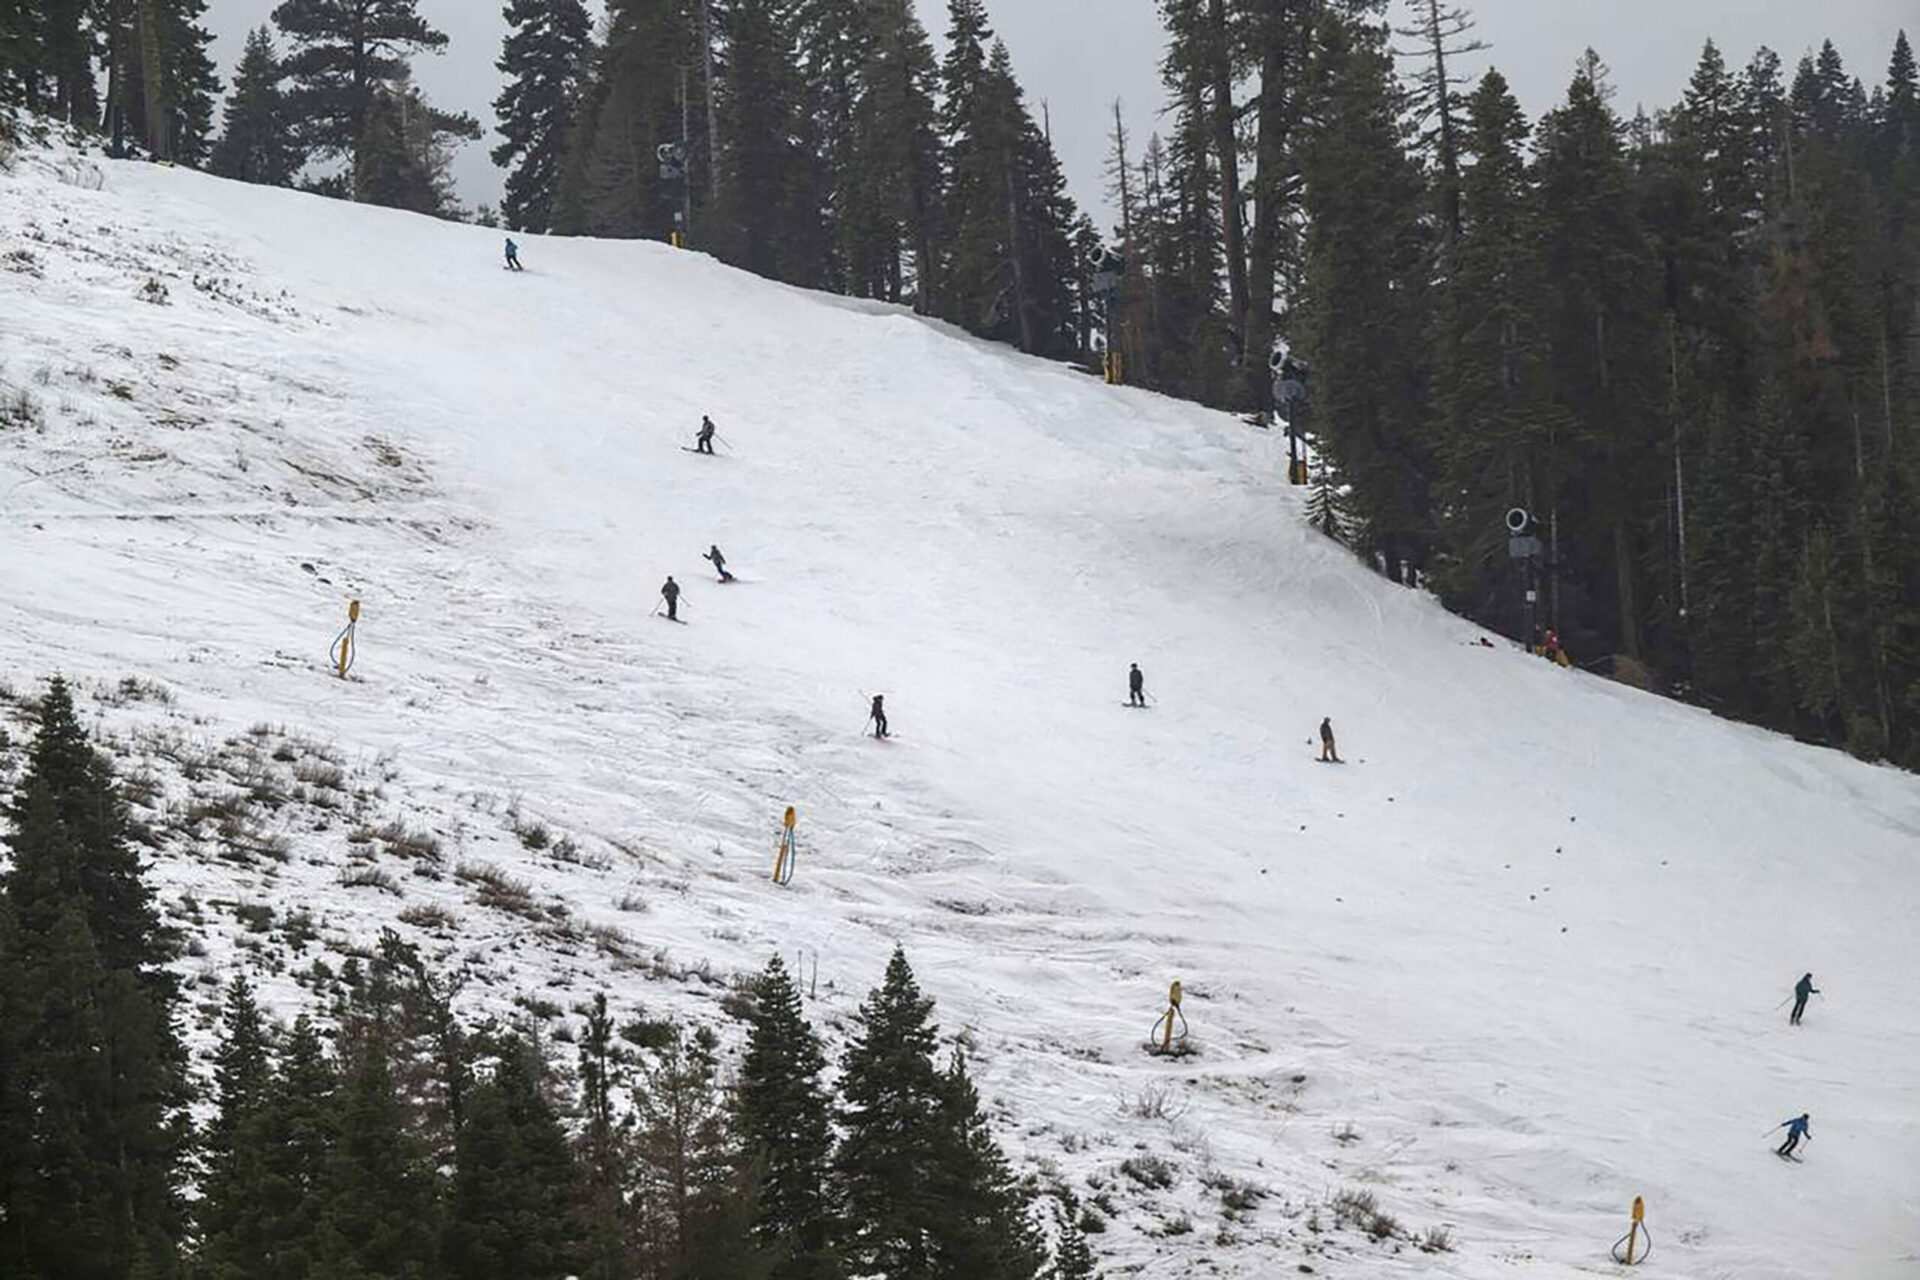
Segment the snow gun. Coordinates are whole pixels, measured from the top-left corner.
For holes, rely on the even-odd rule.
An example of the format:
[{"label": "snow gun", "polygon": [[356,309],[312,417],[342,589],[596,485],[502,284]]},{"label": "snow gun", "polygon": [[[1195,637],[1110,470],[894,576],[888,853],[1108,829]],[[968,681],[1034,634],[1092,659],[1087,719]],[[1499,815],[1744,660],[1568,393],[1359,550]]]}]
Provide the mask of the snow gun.
[{"label": "snow gun", "polygon": [[1168,1008],[1155,1022],[1150,1038],[1149,1051],[1160,1056],[1171,1056],[1185,1047],[1189,1033],[1187,1023],[1181,1010],[1182,996],[1182,983],[1176,979],[1170,986],[1168,997]]},{"label": "snow gun", "polygon": [[1644,1197],[1636,1196],[1632,1204],[1630,1231],[1612,1246],[1611,1254],[1614,1260],[1629,1266],[1643,1262],[1650,1256],[1652,1249],[1651,1235],[1644,1226]]},{"label": "snow gun", "polygon": [[350,601],[347,624],[337,636],[329,650],[330,660],[340,679],[346,679],[354,661],[354,644],[361,606],[357,599]]},{"label": "snow gun", "polygon": [[794,806],[788,806],[783,817],[783,830],[777,847],[772,879],[775,884],[786,885],[791,883],[797,863],[797,848],[795,837],[797,814]]}]

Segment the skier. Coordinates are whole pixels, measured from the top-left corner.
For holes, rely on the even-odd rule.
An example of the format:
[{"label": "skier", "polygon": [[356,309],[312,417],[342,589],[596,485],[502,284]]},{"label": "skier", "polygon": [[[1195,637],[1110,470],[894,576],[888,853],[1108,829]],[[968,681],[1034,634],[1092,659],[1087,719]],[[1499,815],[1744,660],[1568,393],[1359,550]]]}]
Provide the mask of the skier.
[{"label": "skier", "polygon": [[722,584],[734,581],[734,577],[725,566],[725,559],[717,544],[711,546],[709,551],[703,558],[709,560],[713,565]]},{"label": "skier", "polygon": [[505,258],[508,269],[515,271],[523,270],[518,255],[518,246],[509,236],[505,241]]},{"label": "skier", "polygon": [[874,736],[879,739],[886,739],[889,735],[888,723],[884,707],[884,695],[877,694],[872,696],[869,723],[874,727]]},{"label": "skier", "polygon": [[1545,634],[1544,648],[1544,656],[1550,661],[1558,663],[1561,649],[1559,638],[1555,630],[1548,628]]},{"label": "skier", "polygon": [[1810,1115],[1805,1113],[1783,1124],[1788,1130],[1787,1137],[1781,1146],[1776,1150],[1776,1154],[1785,1157],[1792,1157],[1795,1149],[1803,1137],[1810,1141],[1809,1123]]},{"label": "skier", "polygon": [[1146,707],[1144,692],[1144,677],[1137,663],[1131,663],[1129,674],[1129,706]]},{"label": "skier", "polygon": [[1322,747],[1320,762],[1343,763],[1337,753],[1334,733],[1331,726],[1330,717],[1324,717],[1319,731]]},{"label": "skier", "polygon": [[1795,1002],[1790,1017],[1790,1025],[1800,1025],[1805,1007],[1810,995],[1820,993],[1813,985],[1812,975],[1808,972],[1799,980],[1794,989]]},{"label": "skier", "polygon": [[695,451],[710,455],[714,454],[713,442],[716,431],[716,427],[709,416],[703,414],[701,426],[697,435]]},{"label": "skier", "polygon": [[670,574],[666,580],[661,590],[661,594],[666,603],[668,620],[677,622],[677,605],[681,589]]}]

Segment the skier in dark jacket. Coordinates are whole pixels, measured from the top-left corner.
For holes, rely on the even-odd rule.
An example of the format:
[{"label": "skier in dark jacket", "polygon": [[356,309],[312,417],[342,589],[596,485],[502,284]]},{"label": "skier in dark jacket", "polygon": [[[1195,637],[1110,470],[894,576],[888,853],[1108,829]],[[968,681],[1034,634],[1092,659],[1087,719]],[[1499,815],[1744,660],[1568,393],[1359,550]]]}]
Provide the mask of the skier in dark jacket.
[{"label": "skier in dark jacket", "polygon": [[661,590],[661,594],[665,601],[667,609],[667,619],[678,622],[677,613],[677,604],[682,590],[670,574],[666,580]]},{"label": "skier in dark jacket", "polygon": [[1811,1115],[1804,1113],[1798,1117],[1783,1123],[1788,1129],[1787,1137],[1781,1146],[1777,1149],[1776,1154],[1783,1156],[1792,1156],[1793,1152],[1803,1137],[1810,1141],[1809,1123]]},{"label": "skier in dark jacket", "polygon": [[1319,731],[1322,747],[1321,762],[1342,763],[1337,753],[1334,733],[1331,726],[1330,717],[1324,717]]},{"label": "skier in dark jacket", "polygon": [[716,427],[709,416],[703,414],[701,426],[697,435],[695,451],[710,455],[714,454],[713,442],[716,431]]},{"label": "skier in dark jacket", "polygon": [[1808,973],[1801,978],[1794,988],[1794,997],[1795,1001],[1790,1018],[1790,1025],[1800,1025],[1803,1013],[1810,995],[1819,993],[1817,988],[1813,986],[1812,974]]},{"label": "skier in dark jacket", "polygon": [[877,694],[872,696],[869,723],[874,727],[874,737],[882,739],[889,737],[888,723],[884,707],[884,695]]},{"label": "skier in dark jacket", "polygon": [[1144,677],[1137,663],[1132,663],[1130,667],[1129,676],[1129,706],[1146,707],[1144,692]]},{"label": "skier in dark jacket", "polygon": [[712,563],[719,577],[720,582],[725,583],[734,581],[734,577],[725,566],[725,558],[717,544],[711,546],[709,552],[703,557]]},{"label": "skier in dark jacket", "polygon": [[517,271],[523,270],[518,255],[518,246],[509,236],[505,241],[505,257],[506,265],[510,270]]}]

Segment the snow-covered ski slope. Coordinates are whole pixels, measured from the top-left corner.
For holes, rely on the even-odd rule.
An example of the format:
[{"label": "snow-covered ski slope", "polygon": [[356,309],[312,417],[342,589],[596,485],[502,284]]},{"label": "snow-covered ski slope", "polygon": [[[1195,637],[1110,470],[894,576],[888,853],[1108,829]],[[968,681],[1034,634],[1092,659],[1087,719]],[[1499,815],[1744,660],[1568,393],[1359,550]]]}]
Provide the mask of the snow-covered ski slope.
[{"label": "snow-covered ski slope", "polygon": [[[54,669],[94,682],[156,679],[209,740],[265,722],[381,765],[393,814],[493,863],[683,965],[742,972],[778,950],[821,974],[814,1013],[836,1037],[897,939],[964,1040],[1016,1154],[1115,1211],[1097,1245],[1116,1274],[1548,1276],[1605,1273],[1634,1195],[1646,1196],[1658,1275],[1749,1279],[1920,1276],[1920,782],[1525,657],[1366,570],[1305,526],[1280,443],[1225,415],[1099,382],[891,309],[784,288],[656,244],[522,238],[525,275],[502,270],[498,233],[140,165],[75,160],[28,156],[0,181],[0,380],[41,424],[0,426],[0,671],[22,693]],[[443,900],[462,913],[454,931],[402,931],[565,1005],[604,984],[621,999],[718,1015],[662,971],[559,953],[519,918],[470,904],[454,878],[405,879],[398,895],[336,884],[347,846],[291,829],[292,859],[271,871],[160,861],[169,909],[181,885],[313,908],[334,940],[366,938],[408,904]],[[1450,1227],[1450,1254],[1335,1230],[1329,1194],[1366,1188],[1411,1232]],[[578,867],[504,837],[488,808],[504,796],[607,858]],[[1140,1050],[1172,978],[1182,978],[1197,1057],[1159,1062]],[[325,655],[351,596],[366,603],[353,679],[331,678]],[[766,881],[781,809],[799,806],[801,866],[790,888]],[[1805,1109],[1814,1119],[1803,1166],[1773,1159],[1765,1129]],[[1798,1030],[1776,1004],[1806,969],[1823,989]],[[1173,1186],[1149,1188],[1118,1166],[1148,1152],[1172,1161]],[[1235,1218],[1222,1216],[1221,1175],[1273,1193]],[[683,628],[649,616],[668,572],[686,587]],[[870,693],[886,693],[895,741],[859,736]],[[1330,714],[1348,765],[1320,766],[1309,739]],[[721,457],[685,454],[703,410],[720,424]],[[1143,665],[1155,709],[1125,709],[1127,662]],[[717,541],[742,580],[721,588],[699,556]]]}]

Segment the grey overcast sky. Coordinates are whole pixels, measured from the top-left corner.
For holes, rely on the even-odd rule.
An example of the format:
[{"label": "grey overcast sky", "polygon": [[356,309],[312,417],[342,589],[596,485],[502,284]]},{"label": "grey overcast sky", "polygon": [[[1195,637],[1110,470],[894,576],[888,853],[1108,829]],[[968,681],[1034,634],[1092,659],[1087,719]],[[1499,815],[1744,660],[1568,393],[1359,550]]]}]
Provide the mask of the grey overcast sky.
[{"label": "grey overcast sky", "polygon": [[[1800,56],[1831,37],[1851,70],[1870,86],[1883,81],[1895,33],[1904,23],[1920,39],[1920,5],[1908,0],[1585,0],[1465,0],[1478,18],[1478,36],[1492,46],[1462,68],[1470,74],[1498,65],[1533,118],[1556,103],[1583,48],[1594,47],[1611,69],[1618,110],[1630,115],[1637,103],[1655,109],[1677,100],[1705,39],[1713,37],[1731,65],[1742,66],[1759,44],[1775,49],[1791,69]],[[1037,116],[1043,103],[1076,199],[1106,227],[1113,221],[1103,195],[1103,170],[1114,99],[1120,99],[1136,148],[1160,125],[1163,95],[1157,74],[1163,39],[1153,0],[986,0]],[[451,38],[445,54],[416,60],[416,78],[436,105],[468,111],[490,128],[499,75],[493,66],[505,28],[498,0],[420,0],[420,11]],[[230,74],[247,30],[266,21],[277,0],[212,0],[207,17],[224,77]],[[455,170],[461,197],[468,204],[497,203],[502,177],[486,155],[497,139],[490,131],[485,141],[464,146]],[[938,49],[944,42],[946,0],[915,0]],[[1405,19],[1409,0],[1394,0],[1395,17]]]}]

